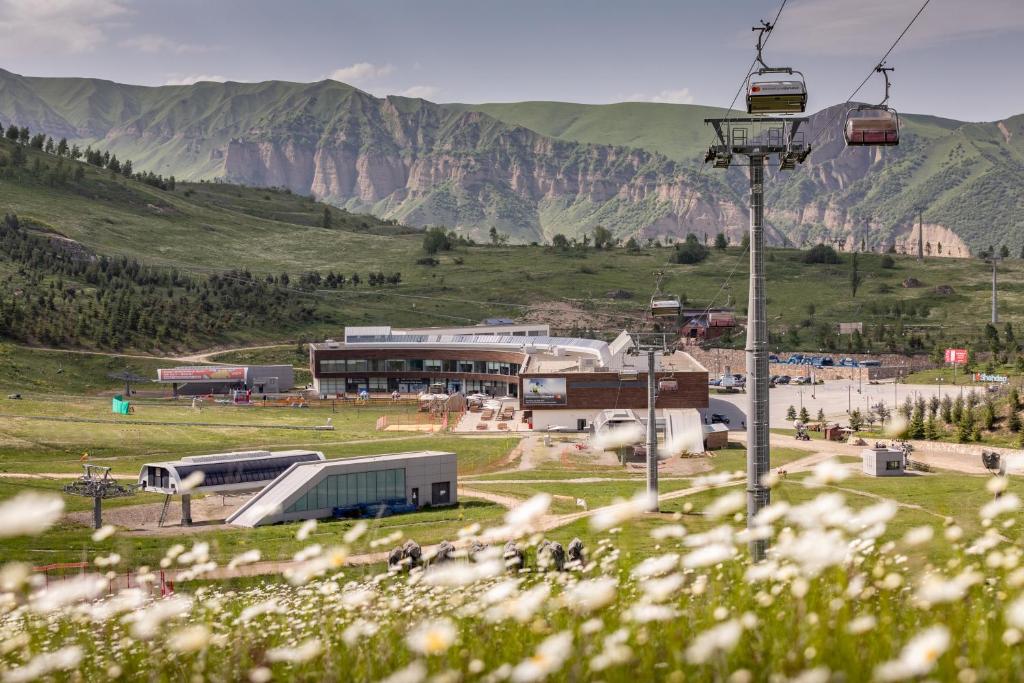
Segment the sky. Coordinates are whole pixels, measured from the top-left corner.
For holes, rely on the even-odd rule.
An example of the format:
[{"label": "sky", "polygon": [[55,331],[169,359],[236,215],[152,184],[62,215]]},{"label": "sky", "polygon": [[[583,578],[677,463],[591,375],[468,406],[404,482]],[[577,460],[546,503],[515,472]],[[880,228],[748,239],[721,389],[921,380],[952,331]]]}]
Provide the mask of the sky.
[{"label": "sky", "polygon": [[[167,0],[0,0],[0,68],[30,76],[83,76],[144,85],[186,84],[200,80],[262,81],[276,79],[309,83],[331,77],[379,95],[402,94],[443,102],[554,100],[593,103],[648,101],[729,106],[753,58],[754,36],[750,29],[759,19],[775,17],[779,0]],[[891,104],[902,111],[976,121],[992,121],[1024,112],[1020,49],[1024,41],[1024,0],[933,0],[890,56],[893,85]],[[925,0],[788,0],[764,54],[770,66],[790,66],[805,73],[812,111],[848,99]],[[881,101],[882,79],[872,78],[856,99]]]}]

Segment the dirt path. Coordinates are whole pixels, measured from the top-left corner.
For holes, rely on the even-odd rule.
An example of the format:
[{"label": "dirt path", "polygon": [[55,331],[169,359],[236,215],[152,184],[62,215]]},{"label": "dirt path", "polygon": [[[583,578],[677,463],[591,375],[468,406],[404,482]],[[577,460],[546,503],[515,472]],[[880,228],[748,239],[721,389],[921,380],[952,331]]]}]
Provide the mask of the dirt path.
[{"label": "dirt path", "polygon": [[[987,472],[980,462],[980,457],[969,451],[970,446],[964,446],[964,452],[944,450],[950,447],[957,448],[952,444],[936,444],[936,448],[929,448],[928,442],[914,442],[914,450],[911,459],[939,469],[970,474],[986,474]],[[770,437],[770,446],[775,447],[790,448],[815,452],[823,455],[822,460],[835,456],[859,457],[861,452],[866,447],[822,440],[798,441],[788,435],[772,433]],[[732,432],[730,438],[745,443],[746,434],[742,432]],[[793,468],[794,462],[785,467],[788,471]]]},{"label": "dirt path", "polygon": [[165,356],[141,354],[133,354],[113,352],[71,349],[64,349],[49,347],[42,347],[19,345],[19,348],[30,351],[39,352],[49,352],[100,356],[120,358],[129,358],[151,360],[165,360],[172,361],[178,359],[172,356]]},{"label": "dirt path", "polygon": [[[646,479],[641,476],[603,477],[597,476],[585,477],[572,478],[530,479],[465,479],[466,483],[474,485],[480,484],[491,485],[513,485],[536,484],[584,484],[608,482],[620,483],[625,482],[642,482]],[[692,477],[667,476],[659,476],[659,481],[687,481]]]},{"label": "dirt path", "polygon": [[284,341],[277,343],[230,348],[214,349],[175,357],[174,360],[186,362],[215,363],[216,361],[209,360],[214,356],[231,353],[285,347],[295,344],[295,342]]},{"label": "dirt path", "polygon": [[[204,579],[218,580],[275,574],[280,574],[299,565],[293,560],[259,562],[234,568],[220,567],[209,573],[202,575]],[[559,515],[544,515],[535,526],[537,532],[551,531],[596,514],[607,508],[602,507],[589,510]],[[522,503],[522,499],[460,487],[459,495],[489,500],[510,509]],[[742,480],[710,487],[693,487],[659,495],[659,501],[672,500],[713,489],[737,486],[743,484]],[[363,566],[382,563],[387,560],[388,550],[350,556],[346,561],[346,566]],[[452,543],[457,548],[463,548],[471,544],[471,539],[460,539]],[[423,552],[427,553],[436,546],[423,546]],[[176,580],[178,573],[169,575],[172,580]]]},{"label": "dirt path", "polygon": [[102,356],[108,357],[153,360],[162,360],[180,362],[207,363],[217,363],[210,360],[211,357],[228,353],[284,347],[290,346],[296,342],[283,341],[278,343],[229,348],[207,350],[190,354],[173,356],[144,354],[137,354],[114,352],[57,348],[49,347],[25,346],[21,344],[20,348],[31,351]]},{"label": "dirt path", "polygon": [[[0,479],[6,478],[17,479],[41,479],[66,481],[72,479],[76,479],[80,476],[81,472],[52,473],[17,473],[0,471]],[[133,480],[137,479],[136,475],[116,474],[110,474],[109,476],[114,479]]]}]

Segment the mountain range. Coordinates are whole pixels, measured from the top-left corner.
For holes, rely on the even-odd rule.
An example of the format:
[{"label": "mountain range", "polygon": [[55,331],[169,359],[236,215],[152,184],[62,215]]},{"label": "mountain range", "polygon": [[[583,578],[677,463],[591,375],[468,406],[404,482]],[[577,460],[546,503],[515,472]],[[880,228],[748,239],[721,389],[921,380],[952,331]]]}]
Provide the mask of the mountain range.
[{"label": "mountain range", "polygon": [[[358,212],[367,212],[415,226],[444,224],[480,240],[494,227],[519,242],[546,241],[558,232],[576,238],[603,224],[617,235],[676,239],[692,232],[702,237],[724,232],[737,243],[747,226],[745,173],[737,167],[725,172],[700,167],[711,135],[702,120],[726,111],[703,106],[644,103],[593,105],[553,102],[494,104],[441,104],[400,96],[377,97],[341,82],[198,83],[186,86],[143,87],[96,79],[27,77],[0,70],[0,124],[22,126],[83,146],[92,145],[133,161],[135,168],[189,180],[223,180],[256,186],[283,187]],[[814,149],[804,165],[793,172],[770,171],[766,191],[769,241],[796,245],[825,240],[848,247],[916,249],[919,209],[929,252],[960,257],[1003,243],[1017,253],[1024,240],[1024,115],[989,123],[969,123],[923,115],[904,115],[901,144],[893,148],[845,148],[840,128],[846,104],[813,113],[806,127]]]}]

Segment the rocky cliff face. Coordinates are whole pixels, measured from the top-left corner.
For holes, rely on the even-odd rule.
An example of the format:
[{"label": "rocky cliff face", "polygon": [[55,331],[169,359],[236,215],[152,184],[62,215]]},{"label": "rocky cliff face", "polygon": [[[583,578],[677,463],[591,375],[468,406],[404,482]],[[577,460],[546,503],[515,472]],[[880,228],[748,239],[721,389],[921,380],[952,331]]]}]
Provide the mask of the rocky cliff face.
[{"label": "rocky cliff face", "polygon": [[653,153],[621,147],[581,144],[548,138],[521,127],[507,126],[480,112],[452,112],[420,100],[413,107],[405,98],[369,99],[360,105],[360,117],[345,117],[316,139],[303,139],[287,129],[263,128],[229,141],[223,162],[226,179],[254,185],[280,185],[354,209],[368,210],[416,225],[445,224],[481,236],[493,225],[521,240],[545,240],[560,232],[574,237],[602,223],[620,235],[657,236],[720,231],[742,223],[744,214],[728,192],[725,199],[693,189],[694,172]]},{"label": "rocky cliff face", "polygon": [[[679,239],[690,233],[711,237],[723,231],[737,244],[747,229],[747,180],[742,169],[698,171],[702,150],[695,147],[671,160],[649,145],[644,149],[600,143],[600,127],[589,127],[587,142],[546,135],[463,105],[444,105],[402,97],[377,98],[342,83],[215,83],[149,88],[85,79],[28,78],[0,70],[0,121],[105,149],[134,162],[135,167],[189,180],[220,178],[258,186],[279,186],[416,226],[442,224],[483,239],[492,225],[517,241],[545,240],[557,233],[581,237],[600,223],[622,237]],[[971,124],[921,116],[905,117],[900,147],[847,149],[841,135],[845,105],[815,113],[804,129],[815,148],[806,163],[793,172],[768,171],[766,224],[770,243],[800,245],[825,241],[847,248],[916,250],[917,208],[924,207],[925,238],[936,254],[962,256],[983,247],[1008,243],[1015,252],[1024,240],[1024,115],[992,124]],[[662,119],[651,119],[647,139],[674,139],[672,131],[658,128]],[[679,105],[679,117],[707,115],[708,111]],[[637,125],[645,125],[642,111],[633,111]]]}]

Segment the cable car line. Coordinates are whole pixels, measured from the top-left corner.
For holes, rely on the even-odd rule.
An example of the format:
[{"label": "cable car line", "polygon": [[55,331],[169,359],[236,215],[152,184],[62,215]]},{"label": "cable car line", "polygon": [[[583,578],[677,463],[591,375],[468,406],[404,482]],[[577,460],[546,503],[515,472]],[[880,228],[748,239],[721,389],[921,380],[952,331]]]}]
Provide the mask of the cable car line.
[{"label": "cable car line", "polygon": [[[703,174],[706,164],[701,164],[688,192],[683,211],[680,216],[680,222],[684,221],[689,215],[695,196],[698,183]],[[729,118],[741,93],[744,89],[751,74],[758,61],[756,57],[751,63],[741,80],[736,92],[725,114],[725,119]],[[773,28],[778,22],[789,0],[782,0],[774,18],[770,24]],[[766,46],[771,35],[770,31],[764,37],[760,47]],[[633,233],[634,237],[638,236],[643,229],[639,229]],[[714,138],[710,140],[713,144]]]},{"label": "cable car line", "polygon": [[[877,71],[878,67],[883,67],[885,62],[900,42],[905,36],[927,7],[932,0],[925,0],[920,7],[908,23],[882,56],[875,64],[857,87],[853,91],[843,104],[849,104]],[[831,118],[828,124],[820,127],[817,133],[811,142],[811,147],[819,139],[822,134],[834,124],[838,118],[838,112]]]}]

